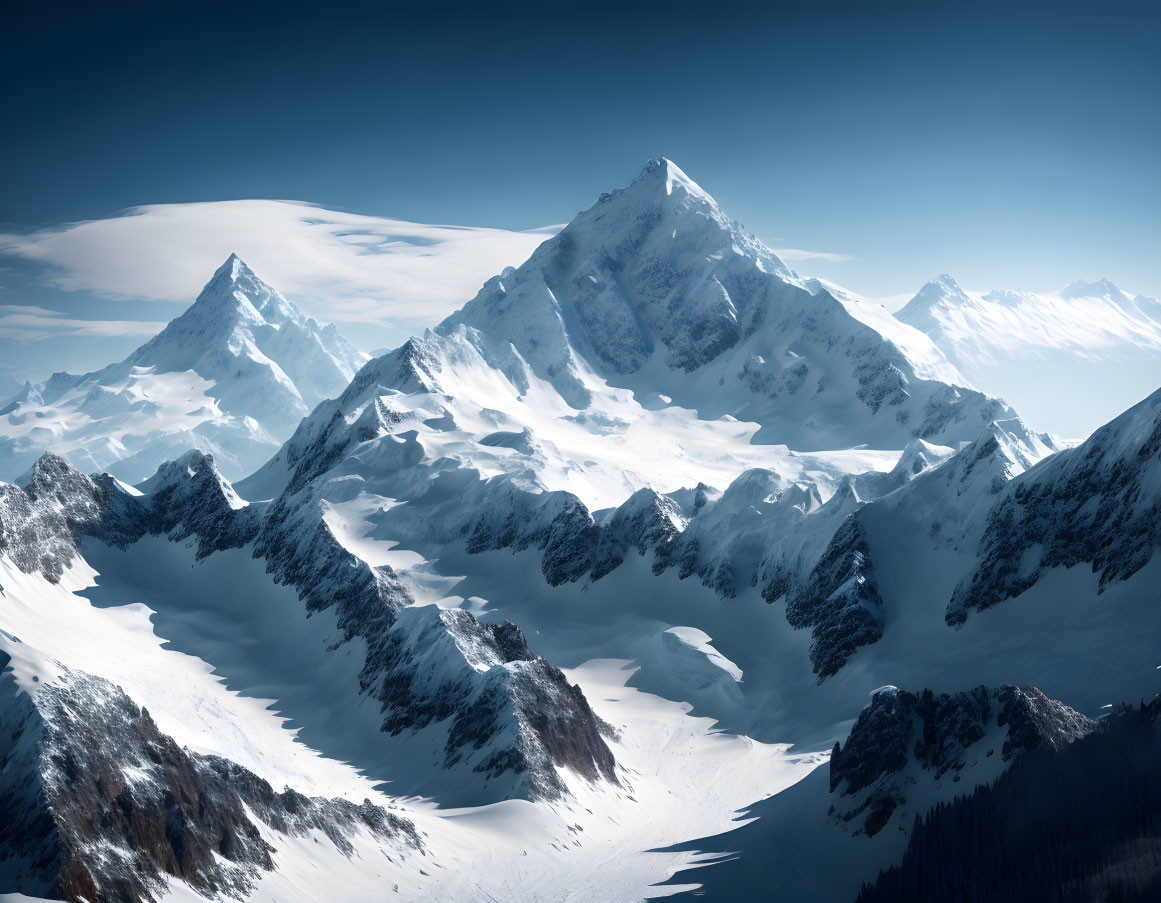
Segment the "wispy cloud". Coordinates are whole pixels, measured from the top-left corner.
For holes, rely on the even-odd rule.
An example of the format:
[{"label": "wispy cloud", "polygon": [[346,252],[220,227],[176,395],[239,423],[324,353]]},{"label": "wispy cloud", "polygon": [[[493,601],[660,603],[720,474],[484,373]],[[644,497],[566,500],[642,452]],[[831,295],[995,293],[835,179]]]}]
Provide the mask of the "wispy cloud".
[{"label": "wispy cloud", "polygon": [[834,252],[815,251],[791,248],[772,249],[784,262],[797,262],[821,260],[828,262],[842,262],[856,259],[852,255]]},{"label": "wispy cloud", "polygon": [[165,326],[165,322],[73,318],[61,312],[35,306],[0,305],[0,338],[9,339],[24,343],[32,342],[55,336],[97,336],[104,337],[149,336],[155,334]]},{"label": "wispy cloud", "polygon": [[56,288],[91,292],[110,299],[188,302],[230,252],[237,252],[265,279],[322,319],[390,325],[433,323],[471,299],[485,280],[509,265],[520,265],[558,226],[516,233],[499,229],[419,224],[328,209],[298,201],[244,200],[137,207],[113,217],[27,232],[0,233],[0,251],[46,265],[46,280]]}]

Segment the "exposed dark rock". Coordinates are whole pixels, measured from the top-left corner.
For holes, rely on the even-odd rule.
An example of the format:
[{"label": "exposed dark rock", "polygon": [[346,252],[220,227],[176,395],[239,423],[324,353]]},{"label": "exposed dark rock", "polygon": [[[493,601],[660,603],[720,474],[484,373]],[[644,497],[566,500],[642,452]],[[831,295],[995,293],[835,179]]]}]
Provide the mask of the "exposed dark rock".
[{"label": "exposed dark rock", "polygon": [[866,534],[859,517],[849,515],[836,532],[810,575],[787,599],[786,616],[792,627],[811,627],[813,638],[810,654],[819,681],[837,672],[858,647],[878,641],[883,636],[884,604],[879,592]]},{"label": "exposed dark rock", "polygon": [[190,753],[159,731],[149,714],[108,681],[77,672],[66,672],[57,683],[40,687],[33,698],[18,690],[11,675],[0,679],[0,804],[0,871],[7,889],[98,903],[138,903],[161,897],[167,877],[178,878],[203,894],[239,897],[250,889],[261,872],[273,869],[276,849],[265,839],[257,821],[279,835],[294,836],[320,831],[347,856],[354,851],[348,838],[356,831],[368,831],[402,853],[423,849],[412,822],[365,800],[362,804],[309,797],[288,788],[278,792],[257,775],[226,759]]},{"label": "exposed dark rock", "polygon": [[953,899],[971,903],[1022,903],[1029,900],[1071,903],[1098,901],[1151,901],[1161,898],[1161,771],[1156,766],[1161,755],[1160,704],[1155,700],[1138,708],[1120,707],[1105,718],[1089,734],[1064,747],[1046,747],[1027,753],[992,784],[981,785],[968,795],[943,802],[916,821],[902,862],[880,874],[858,897],[859,903],[906,900],[926,903]]},{"label": "exposed dark rock", "polygon": [[924,771],[937,780],[952,770],[958,771],[967,765],[967,751],[982,740],[993,727],[1006,728],[1000,754],[1006,762],[1033,749],[1060,749],[1093,730],[1097,724],[1058,701],[1050,699],[1035,687],[1004,686],[994,689],[981,686],[969,691],[937,695],[926,689],[918,695],[891,687],[877,691],[854,725],[844,745],[836,743],[830,762],[830,791],[850,800],[835,804],[842,819],[855,825],[855,833],[873,835],[884,827],[899,805],[904,804],[914,776],[903,772]]},{"label": "exposed dark rock", "polygon": [[[33,471],[26,487],[0,486],[0,547],[22,568],[58,581],[86,536],[124,547],[150,532],[195,543],[199,557],[250,543],[276,581],[295,587],[310,613],[333,610],[344,642],[361,639],[367,647],[359,684],[382,705],[385,732],[416,731],[449,717],[454,720],[445,751],[444,767],[457,766],[467,750],[492,749],[490,764],[483,769],[493,778],[509,768],[527,776],[528,793],[556,796],[566,791],[553,768],[567,766],[592,779],[613,776],[612,757],[583,694],[560,691],[568,686],[562,673],[548,662],[534,658],[516,625],[482,624],[468,612],[415,609],[401,625],[398,614],[415,600],[390,566],[373,567],[344,548],[322,518],[309,488],[284,494],[270,505],[245,505],[215,469],[211,457],[195,451],[165,465],[133,496],[109,477],[89,478],[55,456],[44,456]],[[533,526],[513,517],[498,538],[519,544],[537,542],[544,550],[545,572],[549,580],[571,580],[590,570],[598,533],[589,513],[572,495],[560,493],[536,500],[548,506]],[[443,667],[419,673],[419,663],[442,649]],[[376,410],[377,422],[396,415],[386,403]],[[494,672],[475,669],[479,663],[497,666]],[[513,662],[527,662],[523,669],[502,667]],[[552,738],[537,735],[540,729],[554,731]],[[543,708],[555,703],[563,707],[555,713]],[[536,691],[533,678],[546,684]]]}]

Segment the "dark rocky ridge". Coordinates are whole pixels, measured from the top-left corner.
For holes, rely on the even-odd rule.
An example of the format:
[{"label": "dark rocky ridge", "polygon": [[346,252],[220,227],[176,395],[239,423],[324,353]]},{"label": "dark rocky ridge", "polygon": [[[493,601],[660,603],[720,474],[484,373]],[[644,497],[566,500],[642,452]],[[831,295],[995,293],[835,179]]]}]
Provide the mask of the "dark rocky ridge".
[{"label": "dark rocky ridge", "polygon": [[[854,826],[854,832],[873,836],[885,826],[898,806],[907,804],[907,786],[913,782],[900,773],[912,766],[940,778],[949,771],[959,772],[968,764],[968,750],[984,739],[991,727],[1007,728],[999,753],[1005,762],[1026,752],[1044,748],[1058,750],[1093,730],[1097,723],[1032,687],[1004,686],[992,689],[983,686],[953,694],[934,694],[929,690],[916,694],[890,687],[877,691],[854,725],[844,745],[836,742],[830,762],[830,790],[842,799],[839,817]],[[981,754],[973,750],[971,757],[978,760]]]},{"label": "dark rocky ridge", "polygon": [[1025,755],[991,785],[982,785],[969,795],[942,803],[915,823],[902,863],[883,872],[858,895],[858,903],[906,900],[922,903],[948,900],[951,887],[955,898],[969,903],[1019,903],[1030,900],[1072,903],[1096,901],[1152,901],[1161,898],[1161,773],[1156,766],[1161,754],[1161,702],[1155,699],[1138,707],[1120,706],[1101,720],[1095,730],[1060,750],[1044,748]]},{"label": "dark rocky ridge", "polygon": [[[321,517],[308,489],[287,493],[269,505],[243,505],[206,455],[195,451],[164,465],[142,486],[143,496],[131,495],[109,476],[85,477],[58,456],[44,455],[36,464],[26,487],[0,486],[0,545],[24,571],[38,571],[55,583],[78,554],[86,537],[124,548],[149,533],[195,544],[198,557],[250,544],[277,581],[296,587],[309,612],[334,610],[344,641],[364,639],[368,651],[360,676],[361,688],[380,702],[385,732],[415,731],[454,715],[456,721],[446,743],[443,767],[457,767],[468,751],[503,744],[473,768],[492,778],[509,771],[525,776],[525,794],[556,797],[567,791],[555,768],[568,767],[587,778],[617,781],[614,759],[603,738],[610,731],[557,667],[531,654],[517,626],[481,623],[468,612],[425,615],[431,623],[399,622],[399,613],[414,601],[390,566],[372,567],[342,547]],[[424,655],[423,644],[441,644],[453,666],[438,683],[415,684],[413,669]],[[490,676],[469,666],[465,650],[499,668]]]},{"label": "dark rocky ridge", "polygon": [[856,515],[849,515],[842,523],[808,577],[787,599],[786,614],[788,622],[796,628],[811,627],[813,638],[810,655],[819,682],[837,672],[858,647],[875,642],[882,637],[885,616],[883,600],[879,592],[865,530]]},{"label": "dark rocky ridge", "polygon": [[250,771],[223,758],[189,753],[159,731],[149,714],[108,681],[78,672],[66,672],[59,681],[39,688],[32,698],[18,689],[12,676],[0,677],[0,871],[5,889],[92,903],[140,903],[160,898],[169,878],[178,879],[205,895],[239,897],[249,891],[261,872],[274,869],[276,849],[264,837],[256,818],[267,830],[289,837],[320,831],[346,856],[354,851],[349,838],[356,832],[367,832],[396,854],[422,853],[423,845],[411,821],[374,804],[308,797],[288,788],[279,792]]}]

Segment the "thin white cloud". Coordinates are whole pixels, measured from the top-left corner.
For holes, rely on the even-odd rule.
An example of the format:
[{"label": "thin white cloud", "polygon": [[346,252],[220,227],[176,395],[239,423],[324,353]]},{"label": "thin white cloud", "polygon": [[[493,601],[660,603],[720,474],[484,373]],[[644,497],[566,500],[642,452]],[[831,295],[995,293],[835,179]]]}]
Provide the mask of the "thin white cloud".
[{"label": "thin white cloud", "polygon": [[211,274],[233,251],[239,254],[259,275],[321,319],[389,325],[433,323],[471,299],[485,280],[510,265],[520,265],[555,227],[516,233],[499,229],[419,224],[337,211],[297,201],[243,200],[136,207],[114,217],[28,232],[0,233],[0,251],[46,265],[48,283],[60,289],[91,292],[111,299],[191,302]]},{"label": "thin white cloud", "polygon": [[165,326],[164,322],[72,318],[61,312],[34,306],[0,305],[0,338],[26,343],[59,336],[95,336],[102,337],[153,336]]},{"label": "thin white cloud", "polygon": [[[505,267],[522,263],[542,241],[560,231],[562,223],[517,233],[500,229],[421,224],[338,211],[299,201],[243,200],[141,206],[112,217],[33,231],[0,233],[0,251],[46,266],[45,282],[64,290],[89,292],[111,299],[190,303],[212,273],[230,253],[238,253],[259,275],[322,320],[420,328],[438,321],[473,297],[485,280]],[[783,260],[840,262],[852,259],[849,255],[790,248],[775,251]]]},{"label": "thin white cloud", "polygon": [[842,253],[806,250],[791,248],[783,248],[781,249],[773,249],[775,254],[779,256],[784,262],[798,262],[820,260],[828,262],[841,262],[850,261],[856,259],[851,255]]}]

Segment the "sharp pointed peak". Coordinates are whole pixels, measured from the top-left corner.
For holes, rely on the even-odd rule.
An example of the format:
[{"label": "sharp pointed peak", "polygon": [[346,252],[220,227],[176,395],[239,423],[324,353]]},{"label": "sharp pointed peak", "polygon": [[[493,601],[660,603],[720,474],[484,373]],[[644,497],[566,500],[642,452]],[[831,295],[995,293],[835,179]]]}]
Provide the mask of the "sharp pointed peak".
[{"label": "sharp pointed peak", "polygon": [[222,263],[214,273],[215,278],[219,276],[225,276],[232,279],[237,279],[244,275],[254,276],[253,271],[236,252],[232,252],[223,264]]},{"label": "sharp pointed peak", "polygon": [[672,196],[678,190],[688,194],[704,198],[712,201],[711,197],[676,164],[667,157],[660,156],[647,160],[638,176],[634,181],[634,185],[651,185],[663,186],[667,196]]},{"label": "sharp pointed peak", "polygon": [[966,295],[953,276],[946,273],[942,273],[927,282],[920,290],[918,294],[933,293],[962,295]]},{"label": "sharp pointed peak", "polygon": [[225,262],[221,264],[199,294],[194,304],[195,308],[226,303],[235,307],[243,306],[248,303],[256,302],[258,307],[265,307],[265,299],[276,295],[275,290],[263,280],[235,253],[231,253]]},{"label": "sharp pointed peak", "polygon": [[895,313],[896,318],[912,325],[919,325],[928,317],[933,309],[967,303],[970,299],[966,292],[960,287],[953,277],[946,273],[942,273],[923,285],[905,306]]}]

